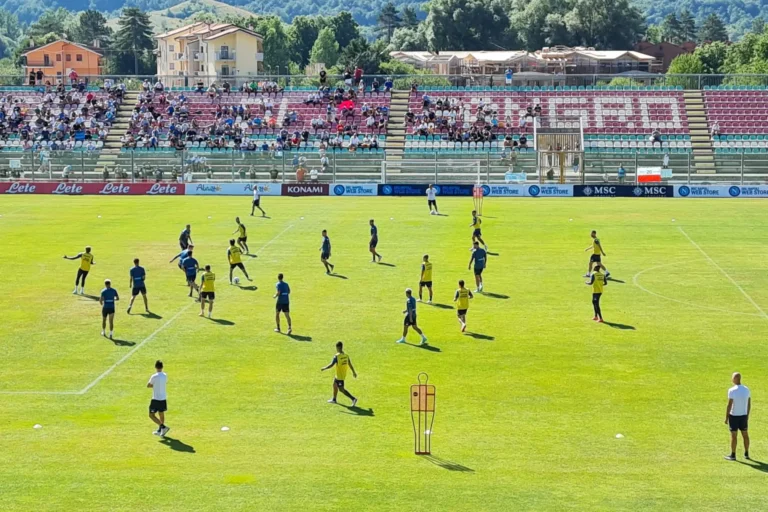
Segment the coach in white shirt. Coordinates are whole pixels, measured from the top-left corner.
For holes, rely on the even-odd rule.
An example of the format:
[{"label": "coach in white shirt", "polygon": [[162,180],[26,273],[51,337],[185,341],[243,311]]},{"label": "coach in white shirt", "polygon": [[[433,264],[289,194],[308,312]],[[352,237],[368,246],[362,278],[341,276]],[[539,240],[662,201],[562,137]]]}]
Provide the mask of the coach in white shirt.
[{"label": "coach in white shirt", "polygon": [[434,215],[438,215],[438,210],[436,202],[436,195],[437,191],[432,184],[429,184],[426,190],[426,194],[428,199],[428,206],[430,210],[430,214]]},{"label": "coach in white shirt", "polygon": [[[166,392],[167,376],[163,369],[163,363],[159,359],[155,364],[156,373],[151,376],[147,384],[147,388],[152,388],[153,394],[149,409],[149,416],[152,421],[158,425],[158,429],[154,433],[154,435],[165,436],[170,429],[164,423],[165,412],[167,411],[167,397]],[[159,420],[156,415],[159,414]]]},{"label": "coach in white shirt", "polygon": [[751,401],[750,390],[745,386],[741,384],[741,374],[737,372],[732,375],[733,386],[728,391],[728,399],[725,422],[729,427],[731,434],[731,453],[724,458],[735,462],[736,458],[737,437],[738,431],[741,431],[744,444],[744,458],[750,461],[749,452],[748,418],[751,411]]}]

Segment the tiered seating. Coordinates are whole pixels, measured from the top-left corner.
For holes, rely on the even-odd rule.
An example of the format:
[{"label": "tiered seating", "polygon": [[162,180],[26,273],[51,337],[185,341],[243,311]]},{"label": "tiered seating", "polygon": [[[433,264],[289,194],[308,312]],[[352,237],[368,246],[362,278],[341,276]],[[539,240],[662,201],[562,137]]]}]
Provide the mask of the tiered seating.
[{"label": "tiered seating", "polygon": [[[182,95],[188,113],[186,119],[190,124],[194,120],[198,126],[195,141],[187,139],[187,149],[210,150],[207,139],[224,138],[220,150],[249,149],[234,142],[236,135],[246,141],[254,141],[249,150],[261,150],[264,143],[270,146],[274,142],[281,144],[278,138],[283,131],[289,140],[297,133],[309,132],[308,140],[290,145],[291,149],[307,151],[315,150],[321,146],[323,137],[332,139],[326,144],[332,148],[334,137],[339,136],[340,149],[347,149],[355,133],[361,143],[367,134],[371,140],[375,134],[380,151],[383,149],[390,106],[390,94],[382,92],[378,94],[369,92],[353,100],[354,107],[349,115],[337,107],[332,107],[329,116],[327,100],[321,100],[319,104],[306,104],[307,98],[317,90],[301,89],[266,94],[262,92],[253,94],[237,91],[222,94],[220,99],[212,100],[207,93],[174,90],[166,92],[166,102],[162,105],[157,94],[150,103],[156,112],[162,113],[158,144],[159,149],[174,147],[168,134],[172,121],[178,127],[181,123],[178,115]],[[149,136],[140,137],[140,123],[133,123],[130,132],[138,138],[137,149],[149,146]],[[220,125],[226,121],[233,127],[229,133],[211,135],[209,127]],[[167,110],[172,100],[179,102],[172,117]],[[217,118],[218,105],[231,109]],[[371,113],[377,122],[372,126],[366,122]],[[323,127],[316,130],[313,121],[323,120]],[[363,114],[362,108],[367,106],[368,114]],[[296,121],[288,120],[293,114],[297,117]],[[244,111],[231,111],[242,106]]]},{"label": "tiered seating", "polygon": [[[483,149],[500,147],[497,141],[510,134],[525,134],[529,137],[528,145],[532,146],[533,114],[539,126],[579,129],[578,117],[582,119],[585,136],[600,135],[612,137],[595,139],[597,144],[588,143],[590,148],[651,149],[649,136],[655,129],[660,132],[663,141],[668,141],[672,150],[685,149],[690,146],[688,124],[682,91],[674,88],[577,88],[573,87],[517,88],[491,88],[476,87],[464,89],[428,89],[410,93],[409,108],[416,118],[407,122],[408,134],[425,135],[417,130],[421,123],[433,123],[436,127],[426,137],[440,141],[438,148],[443,148],[442,141],[450,142],[458,137],[451,137],[450,118],[456,117],[456,133],[471,132],[473,141],[482,144]],[[424,120],[418,118],[420,113],[432,111],[435,115],[432,120],[425,113]],[[429,97],[430,105],[424,110],[424,94]],[[482,105],[485,114],[478,120],[478,110]],[[620,136],[615,146],[613,136]],[[442,106],[438,108],[437,100],[442,100]],[[441,119],[448,120],[443,125],[441,130]]]},{"label": "tiered seating", "polygon": [[705,89],[704,96],[710,133],[714,131],[712,138],[715,151],[719,153],[763,153],[768,152],[768,91],[761,87],[725,87]]},{"label": "tiered seating", "polygon": [[662,145],[651,143],[647,135],[601,135],[584,135],[585,145],[584,150],[587,152],[602,152],[611,153],[624,152],[629,153],[637,151],[641,153],[689,153],[692,147],[690,135],[661,135]]},{"label": "tiered seating", "polygon": [[[91,88],[82,92],[75,93],[68,88],[63,94],[57,93],[55,89],[48,94],[39,88],[29,87],[2,87],[0,91],[0,108],[2,112],[0,140],[0,149],[7,151],[22,151],[26,149],[81,150],[97,150],[102,147],[120,102],[108,93]],[[88,115],[81,113],[89,96],[99,105],[88,105]],[[82,117],[82,124],[76,126],[75,119]],[[23,140],[25,132],[29,135]]]}]

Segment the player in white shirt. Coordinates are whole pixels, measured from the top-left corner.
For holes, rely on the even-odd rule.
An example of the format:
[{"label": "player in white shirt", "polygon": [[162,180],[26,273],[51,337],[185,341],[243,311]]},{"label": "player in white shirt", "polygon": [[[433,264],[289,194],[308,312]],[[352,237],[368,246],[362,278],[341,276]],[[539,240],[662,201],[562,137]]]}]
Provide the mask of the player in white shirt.
[{"label": "player in white shirt", "polygon": [[427,188],[426,193],[428,200],[428,205],[430,210],[430,214],[435,215],[439,214],[436,202],[436,190],[431,183]]},{"label": "player in white shirt", "polygon": [[727,405],[725,423],[729,425],[731,436],[731,453],[724,459],[734,461],[737,459],[735,455],[738,438],[738,431],[741,431],[744,445],[744,458],[750,461],[749,452],[750,441],[748,433],[748,420],[751,409],[751,401],[750,390],[745,386],[741,384],[741,373],[735,372],[732,377],[733,386],[728,391],[728,401]]},{"label": "player in white shirt", "polygon": [[254,212],[257,207],[262,213],[262,217],[265,217],[266,215],[265,211],[260,207],[260,195],[258,189],[258,185],[253,185],[253,199],[251,216],[254,216]]},{"label": "player in white shirt", "polygon": [[170,429],[164,424],[165,414],[167,410],[167,396],[166,392],[167,376],[163,369],[163,362],[159,360],[155,364],[156,373],[151,376],[147,384],[147,388],[152,388],[153,394],[149,409],[149,417],[154,423],[158,425],[158,429],[153,434],[164,437]]}]

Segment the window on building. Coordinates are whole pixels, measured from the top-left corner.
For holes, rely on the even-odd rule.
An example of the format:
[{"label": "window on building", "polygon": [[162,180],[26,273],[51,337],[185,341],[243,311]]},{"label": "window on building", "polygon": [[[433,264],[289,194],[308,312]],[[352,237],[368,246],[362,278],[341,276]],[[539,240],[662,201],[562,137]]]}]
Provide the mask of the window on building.
[{"label": "window on building", "polygon": [[175,45],[171,44],[170,46],[169,44],[169,50],[171,53],[175,52]]},{"label": "window on building", "polygon": [[73,59],[70,58],[72,57],[71,54],[66,54],[66,59],[64,59],[68,62],[69,62]]},{"label": "window on building", "polygon": [[76,57],[76,61],[78,62],[82,62],[83,60],[83,55],[81,54],[77,54]]},{"label": "window on building", "polygon": [[[62,58],[61,54],[56,54],[56,61],[59,62],[63,59]],[[47,61],[47,57],[46,55],[46,59]]]},{"label": "window on building", "polygon": [[230,75],[230,70],[228,66],[222,66],[221,71],[221,76],[225,77]]},{"label": "window on building", "polygon": [[175,70],[175,63],[169,63],[169,68],[171,71]]}]

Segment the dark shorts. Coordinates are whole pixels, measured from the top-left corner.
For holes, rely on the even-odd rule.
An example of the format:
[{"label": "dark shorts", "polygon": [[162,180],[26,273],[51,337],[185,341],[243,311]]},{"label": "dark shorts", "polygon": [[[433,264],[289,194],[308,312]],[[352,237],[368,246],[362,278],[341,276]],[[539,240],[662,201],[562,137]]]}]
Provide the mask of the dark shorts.
[{"label": "dark shorts", "polygon": [[378,239],[376,238],[372,238],[369,243],[369,245],[371,248],[375,248],[376,247],[378,243]]},{"label": "dark shorts", "polygon": [[344,388],[344,380],[335,379],[334,377],[334,383],[340,388]]},{"label": "dark shorts", "polygon": [[481,231],[480,229],[475,229],[473,232],[472,236],[475,237],[480,237],[482,236]]},{"label": "dark shorts", "polygon": [[192,274],[188,273],[186,273],[186,276],[188,283],[194,283],[196,280],[196,273]]},{"label": "dark shorts", "polygon": [[156,400],[152,399],[150,403],[149,408],[149,413],[166,412],[167,410],[167,400]]},{"label": "dark shorts", "polygon": [[428,288],[432,288],[432,281],[420,281],[419,286],[422,287],[426,286]]},{"label": "dark shorts", "polygon": [[77,276],[78,278],[82,277],[84,279],[86,278],[89,272],[81,269],[78,269]]},{"label": "dark shorts", "polygon": [[188,242],[184,242],[180,240],[179,239],[179,244],[182,250],[184,250],[188,249],[189,245],[189,243]]},{"label": "dark shorts", "polygon": [[602,293],[592,293],[593,301],[599,301],[602,294]]},{"label": "dark shorts", "polygon": [[428,205],[429,207],[433,207],[437,208],[436,201],[436,200],[428,200]]},{"label": "dark shorts", "polygon": [[742,431],[743,432],[748,430],[748,415],[737,416],[729,415],[728,419],[729,427],[730,432]]},{"label": "dark shorts", "polygon": [[276,306],[276,310],[279,314],[279,312],[289,313],[290,311],[290,305],[288,304],[283,304],[277,303]]},{"label": "dark shorts", "polygon": [[257,207],[260,206],[260,199],[255,199],[257,200],[253,200],[253,206]]},{"label": "dark shorts", "polygon": [[466,309],[461,309],[457,310],[457,316],[462,316],[466,315],[466,314],[468,310]]},{"label": "dark shorts", "polygon": [[592,254],[590,257],[590,261],[591,263],[598,262],[598,263],[601,262],[601,255],[599,254]]},{"label": "dark shorts", "polygon": [[408,314],[404,318],[404,325],[407,326],[417,326],[417,317],[418,316],[414,315],[413,316],[412,322]]},{"label": "dark shorts", "polygon": [[215,292],[201,292],[200,297],[201,295],[201,299],[205,300],[214,301],[215,299]]},{"label": "dark shorts", "polygon": [[236,240],[238,240],[238,242],[242,242],[243,243],[247,242],[247,236],[245,237],[240,237]]},{"label": "dark shorts", "polygon": [[243,263],[241,262],[239,263],[231,263],[230,265],[230,269],[239,268],[244,272],[245,272],[245,268]]},{"label": "dark shorts", "polygon": [[326,260],[330,258],[332,254],[324,252],[321,255],[321,260]]},{"label": "dark shorts", "polygon": [[136,296],[140,293],[144,295],[147,293],[146,288],[143,284],[142,286],[137,287],[133,287],[132,292],[132,296]]},{"label": "dark shorts", "polygon": [[479,268],[475,267],[474,270],[474,275],[476,276],[481,276],[484,269],[483,268]]},{"label": "dark shorts", "polygon": [[103,307],[102,311],[102,315],[103,317],[107,317],[109,314],[113,314],[115,313],[115,309],[113,305],[112,307]]}]

